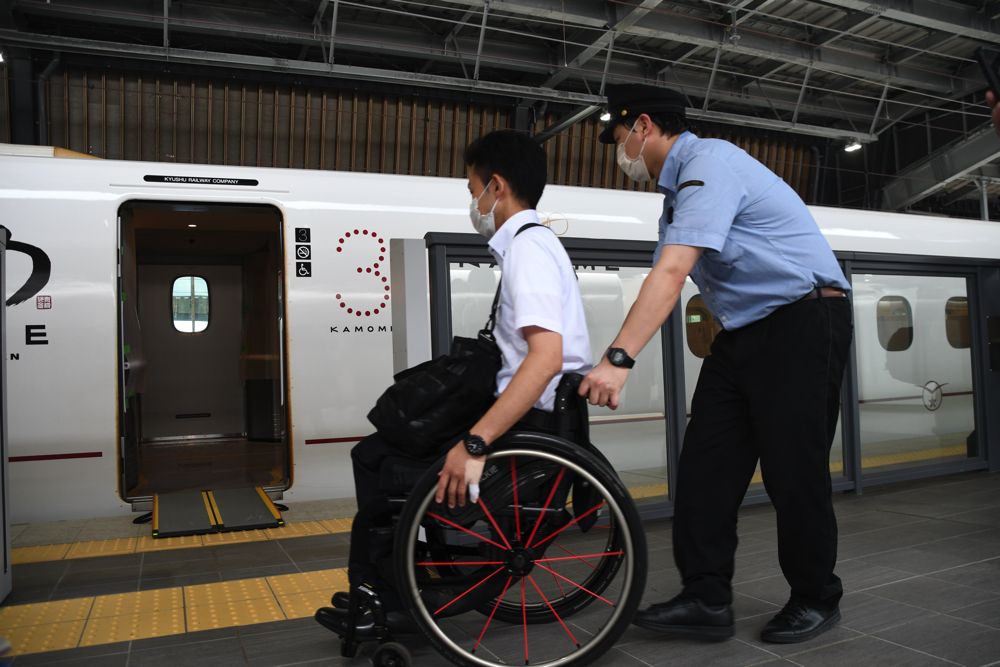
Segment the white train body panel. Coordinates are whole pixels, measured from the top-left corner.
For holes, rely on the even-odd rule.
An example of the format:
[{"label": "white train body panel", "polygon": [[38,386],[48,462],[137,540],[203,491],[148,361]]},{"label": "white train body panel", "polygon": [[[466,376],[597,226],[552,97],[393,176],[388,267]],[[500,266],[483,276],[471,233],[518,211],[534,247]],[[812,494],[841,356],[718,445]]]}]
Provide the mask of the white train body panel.
[{"label": "white train body panel", "polygon": [[[465,180],[350,173],[9,156],[0,151],[0,213],[14,240],[41,248],[51,259],[51,278],[38,294],[51,297],[51,308],[42,309],[34,298],[8,308],[8,352],[18,357],[8,361],[9,420],[11,498],[14,522],[106,516],[131,510],[119,497],[117,268],[119,207],[132,200],[266,204],[281,211],[284,238],[286,355],[293,473],[287,501],[353,496],[349,442],[322,442],[360,437],[371,430],[364,415],[392,378],[390,315],[385,303],[389,238],[422,238],[427,231],[471,232]],[[1000,257],[1000,230],[983,223],[817,208],[813,211],[835,250],[960,257]],[[549,186],[539,208],[554,216],[553,228],[567,236],[655,241],[662,198],[654,194]],[[589,320],[596,336],[591,345],[598,356],[617,330],[642,281],[637,278],[615,284],[605,275],[585,276]],[[662,412],[663,390],[658,350],[647,349],[646,373],[632,379],[630,409],[637,413]],[[142,177],[150,174],[258,180],[256,188],[222,184],[146,183]],[[296,278],[295,229],[311,230],[312,278]],[[9,252],[7,280],[9,294],[26,280],[32,264],[23,253]],[[44,344],[26,345],[26,327],[44,325]],[[634,452],[623,446],[615,463],[625,465]],[[349,316],[341,303],[370,314]],[[77,458],[22,460],[49,456],[81,455]],[[701,363],[687,352],[687,366]],[[42,329],[32,329],[37,343]]]}]

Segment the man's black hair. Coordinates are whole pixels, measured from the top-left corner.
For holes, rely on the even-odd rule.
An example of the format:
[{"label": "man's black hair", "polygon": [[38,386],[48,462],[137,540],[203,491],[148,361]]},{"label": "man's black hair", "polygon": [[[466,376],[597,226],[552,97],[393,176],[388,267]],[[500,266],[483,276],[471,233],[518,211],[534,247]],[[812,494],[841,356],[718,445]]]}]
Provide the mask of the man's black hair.
[{"label": "man's black hair", "polygon": [[525,133],[512,130],[497,130],[476,139],[465,149],[464,158],[465,166],[472,168],[485,186],[494,175],[500,175],[508,182],[515,197],[532,208],[536,208],[541,197],[547,180],[547,161],[545,153],[541,146]]},{"label": "man's black hair", "polygon": [[689,129],[689,125],[687,120],[684,115],[670,112],[656,112],[648,114],[651,120],[667,137],[671,136],[678,135]]}]

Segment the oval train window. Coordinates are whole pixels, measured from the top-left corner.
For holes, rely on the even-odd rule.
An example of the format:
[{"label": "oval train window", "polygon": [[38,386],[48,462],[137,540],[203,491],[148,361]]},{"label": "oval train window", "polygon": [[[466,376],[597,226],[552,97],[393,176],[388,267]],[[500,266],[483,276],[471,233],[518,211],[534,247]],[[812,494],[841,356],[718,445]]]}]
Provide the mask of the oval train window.
[{"label": "oval train window", "polygon": [[968,303],[967,297],[953,297],[948,299],[945,305],[945,322],[947,339],[952,348],[965,349],[970,348],[970,325]]},{"label": "oval train window", "polygon": [[887,351],[905,351],[911,346],[913,339],[913,326],[912,309],[909,303],[903,296],[886,296],[878,300],[876,313],[879,344]]},{"label": "oval train window", "polygon": [[197,333],[203,331],[208,327],[209,319],[209,289],[205,278],[194,276],[183,276],[176,279],[173,284],[171,301],[173,323],[176,330],[183,333]]},{"label": "oval train window", "polygon": [[685,311],[685,325],[689,350],[699,358],[706,358],[710,353],[710,349],[715,337],[721,328],[711,313],[700,295],[695,295],[688,301]]}]

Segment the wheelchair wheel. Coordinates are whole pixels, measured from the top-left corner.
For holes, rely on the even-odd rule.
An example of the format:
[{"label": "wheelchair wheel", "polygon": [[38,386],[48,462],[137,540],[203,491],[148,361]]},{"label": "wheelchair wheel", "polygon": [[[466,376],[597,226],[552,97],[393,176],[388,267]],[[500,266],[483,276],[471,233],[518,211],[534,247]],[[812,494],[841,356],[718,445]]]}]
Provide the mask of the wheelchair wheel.
[{"label": "wheelchair wheel", "polygon": [[406,647],[401,644],[394,642],[387,642],[382,644],[374,651],[371,659],[373,667],[411,667],[412,663],[412,659],[410,654]]},{"label": "wheelchair wheel", "polygon": [[501,439],[488,459],[481,484],[480,502],[452,510],[433,501],[440,465],[435,466],[418,482],[397,523],[394,564],[400,595],[429,641],[446,657],[458,665],[534,664],[554,667],[589,664],[610,648],[626,629],[642,597],[647,569],[645,538],[635,505],[617,476],[591,453],[558,437],[518,432]]}]

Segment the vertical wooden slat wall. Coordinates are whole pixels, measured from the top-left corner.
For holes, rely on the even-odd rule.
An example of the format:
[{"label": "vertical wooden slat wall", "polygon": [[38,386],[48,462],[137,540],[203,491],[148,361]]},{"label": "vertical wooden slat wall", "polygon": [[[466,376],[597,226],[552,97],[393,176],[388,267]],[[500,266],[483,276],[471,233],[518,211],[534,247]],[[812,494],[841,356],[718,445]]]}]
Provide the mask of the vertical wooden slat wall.
[{"label": "vertical wooden slat wall", "polygon": [[[471,139],[491,130],[513,126],[513,109],[420,97],[405,97],[294,86],[146,76],[126,73],[111,74],[69,70],[48,79],[49,134],[52,145],[111,159],[359,171],[399,174],[464,177],[462,151]],[[547,142],[550,180],[556,184],[653,191],[654,184],[638,185],[626,179],[616,164],[614,147],[600,144],[597,139],[603,124],[594,118],[576,125]],[[807,201],[811,201],[815,158],[806,146],[767,138],[701,133],[731,140],[777,173]],[[6,68],[1,69],[0,91],[0,137],[10,138],[9,89]],[[556,117],[538,119],[536,130],[554,123]]]},{"label": "vertical wooden slat wall", "polygon": [[0,67],[0,138],[3,138],[6,143],[10,143],[11,139],[11,115],[8,71],[8,67]]}]

